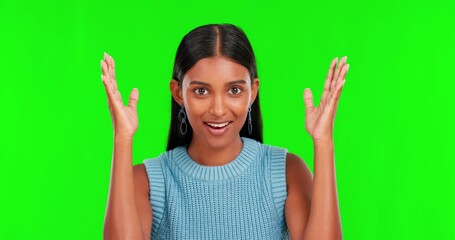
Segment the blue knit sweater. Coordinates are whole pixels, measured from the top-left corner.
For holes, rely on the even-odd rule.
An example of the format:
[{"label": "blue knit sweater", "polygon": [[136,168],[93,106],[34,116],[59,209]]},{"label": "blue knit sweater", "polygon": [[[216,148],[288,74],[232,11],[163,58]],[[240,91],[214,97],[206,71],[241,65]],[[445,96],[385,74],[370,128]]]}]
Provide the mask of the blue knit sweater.
[{"label": "blue knit sweater", "polygon": [[243,145],[241,152],[233,161],[221,166],[205,166],[197,163],[187,154],[187,146],[181,146],[165,152],[158,157],[144,160],[150,187],[150,199],[153,216],[151,239],[263,239],[289,239],[284,213],[284,206],[287,195],[286,187],[285,162],[287,149],[262,144],[252,139],[242,137]]}]

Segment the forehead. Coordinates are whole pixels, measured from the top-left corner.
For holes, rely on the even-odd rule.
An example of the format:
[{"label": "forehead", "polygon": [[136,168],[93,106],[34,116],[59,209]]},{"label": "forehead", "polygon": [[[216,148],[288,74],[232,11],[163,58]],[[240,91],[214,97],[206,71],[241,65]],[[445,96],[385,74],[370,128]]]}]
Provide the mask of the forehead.
[{"label": "forehead", "polygon": [[208,82],[221,81],[221,82],[242,79],[246,81],[249,79],[249,73],[247,69],[241,65],[225,57],[218,56],[200,59],[186,74],[184,79],[189,80],[195,80]]}]

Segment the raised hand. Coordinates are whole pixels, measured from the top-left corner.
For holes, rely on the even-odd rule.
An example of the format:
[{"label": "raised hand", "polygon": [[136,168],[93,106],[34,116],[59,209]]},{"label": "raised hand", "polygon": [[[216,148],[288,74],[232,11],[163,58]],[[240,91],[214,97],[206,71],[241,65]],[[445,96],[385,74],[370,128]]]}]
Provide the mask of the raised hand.
[{"label": "raised hand", "polygon": [[338,58],[335,58],[331,63],[325,82],[322,97],[319,105],[316,109],[314,105],[312,92],[308,87],[304,92],[305,114],[306,115],[305,126],[307,131],[313,139],[313,141],[332,141],[334,121],[340,95],[345,81],[345,77],[350,64],[346,64],[347,58],[345,55],[340,61],[337,68],[335,68],[337,64]]},{"label": "raised hand", "polygon": [[114,131],[114,135],[128,138],[132,138],[138,127],[138,119],[136,107],[139,95],[137,87],[133,89],[129,97],[128,106],[124,106],[122,98],[117,86],[115,75],[115,66],[113,58],[106,53],[104,53],[104,58],[101,62],[101,66],[103,74],[101,76],[108,98],[108,105],[112,120]]}]

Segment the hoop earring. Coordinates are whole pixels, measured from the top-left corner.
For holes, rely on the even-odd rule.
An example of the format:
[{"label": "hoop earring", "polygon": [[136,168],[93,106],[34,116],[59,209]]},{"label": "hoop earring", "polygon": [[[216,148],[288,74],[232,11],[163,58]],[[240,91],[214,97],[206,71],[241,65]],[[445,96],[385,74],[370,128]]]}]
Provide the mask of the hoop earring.
[{"label": "hoop earring", "polygon": [[187,133],[186,113],[185,113],[183,104],[182,104],[178,114],[178,119],[180,122],[179,129],[181,134],[184,135]]},{"label": "hoop earring", "polygon": [[250,136],[252,133],[252,126],[251,111],[251,105],[248,110],[248,130]]}]

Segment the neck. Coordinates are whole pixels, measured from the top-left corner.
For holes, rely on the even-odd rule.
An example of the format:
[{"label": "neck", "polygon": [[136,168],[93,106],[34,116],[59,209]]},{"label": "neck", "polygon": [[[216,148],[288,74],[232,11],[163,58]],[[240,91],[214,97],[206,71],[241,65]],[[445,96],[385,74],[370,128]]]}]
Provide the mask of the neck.
[{"label": "neck", "polygon": [[224,146],[216,147],[206,142],[204,142],[199,139],[193,137],[193,138],[188,148],[188,155],[196,162],[201,165],[208,166],[219,166],[227,164],[235,159],[240,153],[242,149],[243,145],[241,138],[239,137],[234,139],[232,142],[228,143]]}]

